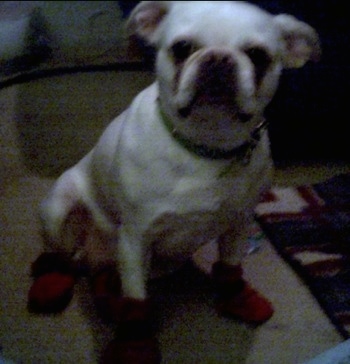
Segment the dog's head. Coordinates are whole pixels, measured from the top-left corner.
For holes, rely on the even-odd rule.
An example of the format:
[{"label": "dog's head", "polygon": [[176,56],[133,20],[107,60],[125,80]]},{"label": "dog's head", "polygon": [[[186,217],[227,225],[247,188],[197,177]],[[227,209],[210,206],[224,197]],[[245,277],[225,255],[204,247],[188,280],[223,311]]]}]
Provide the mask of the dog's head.
[{"label": "dog's head", "polygon": [[250,134],[262,117],[265,108],[272,98],[277,87],[282,68],[300,67],[310,60],[317,60],[320,53],[319,41],[316,33],[311,27],[289,15],[280,15],[274,16],[255,6],[241,1],[174,1],[146,1],[140,3],[131,14],[128,25],[131,32],[141,37],[157,48],[157,73],[160,101],[165,113],[172,119],[177,130],[194,142],[212,147],[231,148],[239,145],[249,138]]}]

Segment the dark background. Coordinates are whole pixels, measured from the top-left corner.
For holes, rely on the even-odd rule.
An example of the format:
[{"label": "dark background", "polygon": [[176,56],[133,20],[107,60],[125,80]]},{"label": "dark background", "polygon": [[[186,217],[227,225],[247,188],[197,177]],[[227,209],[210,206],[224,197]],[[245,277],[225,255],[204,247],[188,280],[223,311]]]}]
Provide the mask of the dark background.
[{"label": "dark background", "polygon": [[[298,1],[256,0],[252,2],[275,14],[282,13],[289,13],[306,22],[315,28],[320,37],[323,55],[319,63],[310,63],[300,69],[284,71],[278,91],[266,114],[270,123],[269,127],[273,157],[276,162],[293,161],[320,161],[335,160],[350,161],[348,128],[349,120],[349,107],[348,92],[350,84],[350,58],[348,49],[350,37],[350,21],[346,6],[346,2],[338,0],[310,0]],[[126,15],[138,2],[126,2],[120,1],[120,5]]]}]

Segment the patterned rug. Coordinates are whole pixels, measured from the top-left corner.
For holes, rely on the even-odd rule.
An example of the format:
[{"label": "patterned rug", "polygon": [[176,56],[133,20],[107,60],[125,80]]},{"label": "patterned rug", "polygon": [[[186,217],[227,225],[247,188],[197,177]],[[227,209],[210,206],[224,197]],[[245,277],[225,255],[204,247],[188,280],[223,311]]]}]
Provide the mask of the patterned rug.
[{"label": "patterned rug", "polygon": [[278,252],[296,271],[309,287],[323,309],[341,334],[346,338],[350,338],[350,174],[343,174],[318,184],[283,188],[275,187],[267,194],[257,208],[257,218],[265,233]]}]

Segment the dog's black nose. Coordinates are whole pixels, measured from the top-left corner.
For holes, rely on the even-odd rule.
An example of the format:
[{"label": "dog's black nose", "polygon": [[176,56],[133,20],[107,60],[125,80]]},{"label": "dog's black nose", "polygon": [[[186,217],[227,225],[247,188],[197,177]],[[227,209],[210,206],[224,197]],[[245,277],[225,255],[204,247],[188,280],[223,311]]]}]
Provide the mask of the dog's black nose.
[{"label": "dog's black nose", "polygon": [[216,50],[214,51],[209,51],[202,56],[200,71],[198,76],[204,81],[205,80],[209,83],[211,83],[214,88],[219,83],[225,82],[225,81],[230,83],[234,81],[237,70],[237,66],[233,56],[229,52],[225,51],[220,51]]},{"label": "dog's black nose", "polygon": [[[236,94],[236,83],[237,65],[232,55],[224,51],[207,51],[202,57],[200,63],[196,81],[199,93],[204,93],[212,99],[229,99]],[[230,101],[226,100],[225,103]]]}]

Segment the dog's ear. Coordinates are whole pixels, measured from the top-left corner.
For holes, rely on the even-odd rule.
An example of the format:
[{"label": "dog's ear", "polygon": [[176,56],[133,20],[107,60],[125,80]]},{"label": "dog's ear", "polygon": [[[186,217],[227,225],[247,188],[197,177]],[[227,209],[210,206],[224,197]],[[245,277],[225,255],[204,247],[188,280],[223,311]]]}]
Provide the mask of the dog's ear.
[{"label": "dog's ear", "polygon": [[160,24],[168,12],[170,8],[172,1],[143,1],[133,9],[126,24],[127,30],[130,36],[135,35],[145,40],[149,43],[153,45],[157,42],[157,31]]},{"label": "dog's ear", "polygon": [[312,27],[305,23],[296,19],[292,16],[284,14],[275,16],[274,20],[281,32],[285,47],[282,57],[283,63],[285,68],[298,68],[304,66],[304,64],[310,60],[313,61],[318,61],[321,55],[320,41],[317,33]]}]

